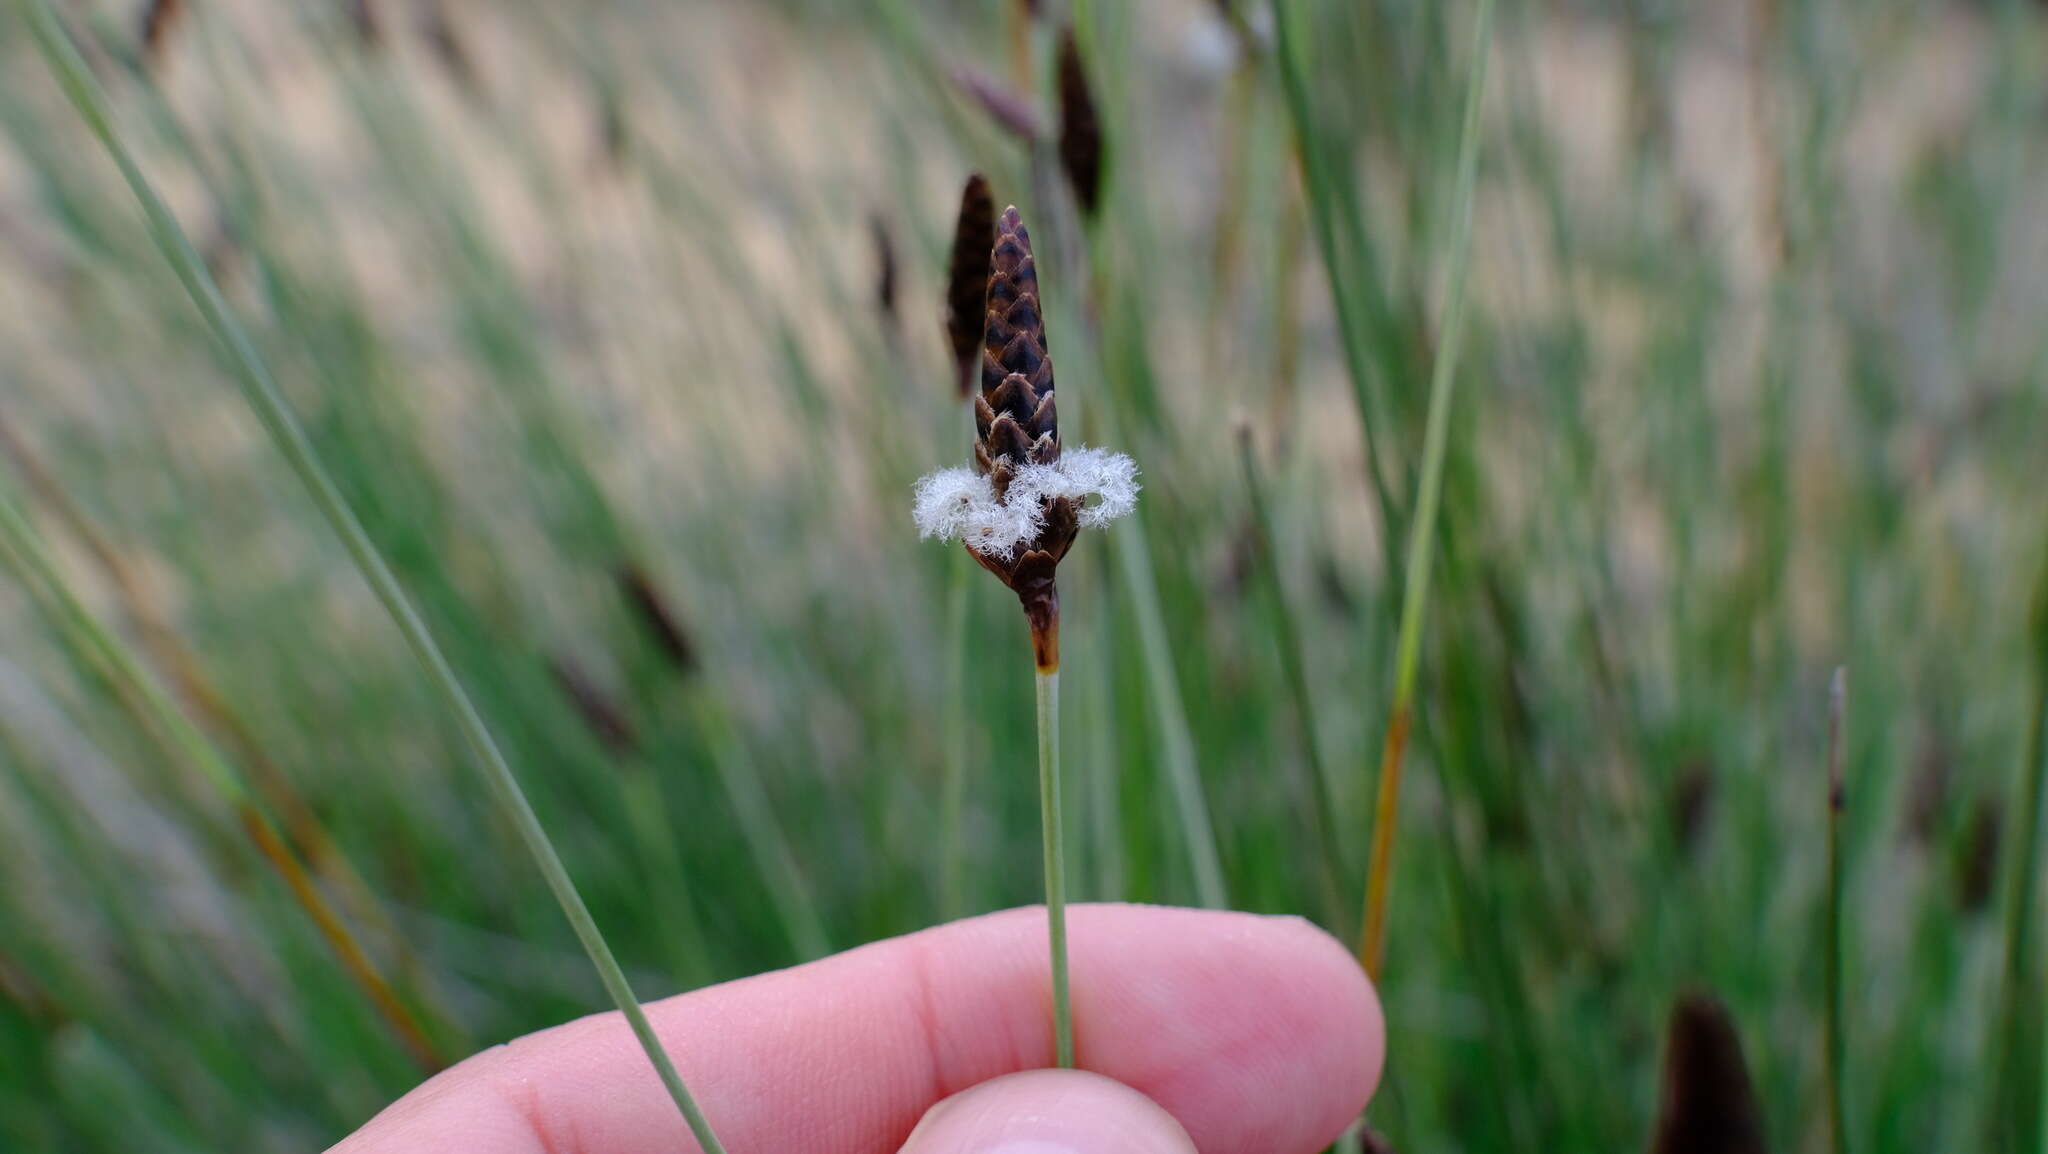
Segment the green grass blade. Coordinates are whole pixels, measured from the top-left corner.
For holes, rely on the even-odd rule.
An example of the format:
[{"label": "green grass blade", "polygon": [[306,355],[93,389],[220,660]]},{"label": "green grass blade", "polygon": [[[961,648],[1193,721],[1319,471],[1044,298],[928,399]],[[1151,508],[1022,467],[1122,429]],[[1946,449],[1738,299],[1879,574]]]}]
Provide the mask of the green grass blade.
[{"label": "green grass blade", "polygon": [[1359,949],[1360,962],[1377,978],[1382,960],[1402,760],[1412,717],[1414,687],[1434,554],[1435,519],[1440,500],[1454,382],[1466,307],[1472,210],[1494,0],[1480,0],[1474,24],[1472,58],[1460,137],[1449,254],[1449,282],[1441,336],[1433,369],[1420,481],[1409,527],[1402,608],[1397,646],[1395,691],[1385,740],[1374,823],[1367,903]]},{"label": "green grass blade", "polygon": [[1284,677],[1296,711],[1308,780],[1303,784],[1301,801],[1313,839],[1317,881],[1323,891],[1329,927],[1335,933],[1344,932],[1337,922],[1342,912],[1337,874],[1342,865],[1335,834],[1337,808],[1320,742],[1312,689],[1301,642],[1298,621],[1281,574],[1277,536],[1251,427],[1247,424],[1239,428],[1239,452],[1247,494],[1251,508],[1276,643],[1281,654]]},{"label": "green grass blade", "polygon": [[2031,638],[2034,649],[2031,715],[2023,762],[2019,813],[2006,896],[2002,985],[1995,1028],[1994,1087],[1991,1148],[2022,1154],[2036,1154],[2043,1149],[2043,1105],[2044,1030],[2043,980],[2037,938],[2039,887],[2048,785],[2048,565],[2044,565],[2036,592]]},{"label": "green grass blade", "polygon": [[1832,680],[1829,699],[1827,773],[1827,843],[1828,875],[1824,935],[1825,967],[1825,1055],[1830,1141],[1833,1154],[1845,1154],[1848,1148],[1844,1102],[1843,948],[1842,835],[1846,797],[1842,764],[1845,735],[1846,671],[1838,666]]},{"label": "green grass blade", "polygon": [[210,330],[228,351],[240,386],[257,417],[393,621],[446,708],[477,754],[490,784],[606,986],[706,1154],[724,1151],[663,1047],[499,747],[434,639],[374,544],[322,465],[250,338],[230,312],[203,259],[143,173],[113,124],[106,97],[47,0],[17,0],[43,55],[69,99],[111,157],[148,218],[149,231]]},{"label": "green grass blade", "polygon": [[277,873],[351,979],[356,982],[397,1039],[424,1071],[435,1072],[447,1064],[411,1010],[405,1005],[329,901],[311,881],[303,865],[237,770],[183,712],[122,641],[85,606],[64,576],[11,494],[0,488],[0,559],[43,599],[55,624],[69,637],[75,649],[88,655],[143,725],[163,738],[176,756],[197,770],[229,806],[260,857]]},{"label": "green grass blade", "polygon": [[1074,1067],[1073,1027],[1069,989],[1066,920],[1066,882],[1063,809],[1059,755],[1059,672],[1039,670],[1035,678],[1036,692],[1042,833],[1057,1063],[1062,1068]]}]

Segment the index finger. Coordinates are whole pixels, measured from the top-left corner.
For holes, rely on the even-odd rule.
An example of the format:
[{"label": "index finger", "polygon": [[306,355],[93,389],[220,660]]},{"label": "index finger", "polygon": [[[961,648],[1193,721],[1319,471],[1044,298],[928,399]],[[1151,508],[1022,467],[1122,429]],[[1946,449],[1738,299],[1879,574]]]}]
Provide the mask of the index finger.
[{"label": "index finger", "polygon": [[[648,1015],[731,1154],[775,1150],[862,1154],[897,1148],[927,1108],[956,1092],[1000,1075],[1053,1063],[1044,911],[1028,908],[977,918],[874,944],[810,964],[649,1004]],[[1379,1003],[1355,962],[1336,941],[1301,919],[1139,906],[1087,905],[1068,910],[1077,1064],[1137,1088],[1176,1116],[1202,1151],[1309,1152],[1326,1146],[1362,1110],[1382,1067]],[[479,1055],[430,1080],[335,1148],[334,1154],[390,1154],[444,1150],[475,1154],[655,1154],[698,1149],[620,1015],[610,1012],[546,1030]]]}]

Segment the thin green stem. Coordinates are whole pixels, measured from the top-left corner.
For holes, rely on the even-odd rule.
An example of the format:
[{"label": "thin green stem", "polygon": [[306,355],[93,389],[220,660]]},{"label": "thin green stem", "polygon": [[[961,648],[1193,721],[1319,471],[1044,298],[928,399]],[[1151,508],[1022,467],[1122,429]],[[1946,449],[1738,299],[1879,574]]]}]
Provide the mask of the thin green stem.
[{"label": "thin green stem", "polygon": [[1342,178],[1326,150],[1310,104],[1300,27],[1301,4],[1276,0],[1274,15],[1277,34],[1276,65],[1295,132],[1306,199],[1333,304],[1348,378],[1352,387],[1368,469],[1386,533],[1392,533],[1396,524],[1386,458],[1382,455],[1373,429],[1386,423],[1384,408],[1372,386],[1369,322],[1360,293],[1364,286],[1352,284],[1353,267],[1345,261],[1337,230],[1345,199],[1336,186]]},{"label": "thin green stem", "polygon": [[620,767],[620,791],[625,804],[625,817],[632,834],[650,894],[660,911],[660,932],[674,975],[690,988],[711,984],[717,974],[708,951],[708,940],[694,897],[683,881],[685,873],[675,831],[655,768],[636,754]]},{"label": "thin green stem", "polygon": [[[1189,854],[1199,902],[1207,908],[1226,908],[1228,900],[1218,848],[1197,764],[1192,732],[1181,696],[1141,510],[1132,511],[1113,548],[1119,579],[1136,615],[1147,690],[1182,833]],[[1071,305],[1054,296],[1051,306],[1056,315],[1074,320],[1063,328],[1074,335],[1075,354],[1070,354],[1094,380],[1107,381],[1090,279],[1082,271],[1099,247],[1086,244],[1087,254],[1072,251],[1089,240],[1082,228],[1069,226],[1077,217],[1057,172],[1056,157],[1048,149],[1035,150],[1031,172],[1045,210],[1040,219],[1044,253],[1052,258],[1051,268],[1073,286]],[[1113,390],[1103,390],[1103,404],[1088,409],[1092,425],[1108,444],[1123,444],[1117,400]],[[1079,425],[1076,402],[1063,402],[1062,416]]]},{"label": "thin green stem", "polygon": [[1372,842],[1372,863],[1358,957],[1376,979],[1383,955],[1401,770],[1412,715],[1414,687],[1434,554],[1435,520],[1440,499],[1454,381],[1466,306],[1472,210],[1494,0],[1480,0],[1474,26],[1472,55],[1460,138],[1453,206],[1447,296],[1441,339],[1433,368],[1420,482],[1409,528],[1403,602],[1397,645],[1395,691],[1384,743]]},{"label": "thin green stem", "polygon": [[2036,1154],[2044,1148],[2041,1086],[2044,1060],[2043,989],[2036,935],[2038,892],[2044,830],[2048,822],[2042,806],[2048,798],[2048,562],[2044,562],[2036,592],[2032,626],[2033,660],[2032,714],[2023,756],[2019,826],[2011,860],[2006,896],[2003,971],[1995,1035],[1993,1112],[1989,1147],[2019,1154]]},{"label": "thin green stem", "polygon": [[1280,572],[1277,536],[1251,429],[1248,424],[1239,429],[1240,458],[1257,537],[1262,573],[1287,686],[1294,700],[1308,778],[1301,793],[1314,843],[1318,883],[1324,891],[1325,910],[1333,932],[1343,932],[1335,925],[1341,913],[1337,874],[1340,864],[1334,831],[1336,805],[1319,741],[1311,687],[1296,618]]},{"label": "thin green stem", "polygon": [[948,921],[960,918],[967,913],[964,824],[967,746],[967,693],[965,684],[970,583],[977,568],[964,549],[955,550],[950,574],[945,619],[946,671],[943,728],[944,761],[941,788],[941,912]]},{"label": "thin green stem", "polygon": [[[198,655],[188,648],[113,541],[100,531],[30,446],[4,419],[0,419],[0,453],[11,459],[37,503],[48,510],[83,547],[105,577],[138,635],[141,656],[165,675],[174,694],[220,751],[224,762],[240,769],[255,794],[275,813],[280,833],[310,870],[336,885],[356,922],[368,925],[397,958],[394,969],[411,977],[417,998],[432,1010],[442,1039],[460,1031],[410,937],[400,932],[386,908],[318,814],[206,672]],[[454,1049],[470,1048],[458,1040]]]},{"label": "thin green stem", "polygon": [[448,1065],[411,1011],[401,1000],[350,929],[317,886],[244,779],[204,733],[190,721],[123,642],[89,610],[68,583],[11,494],[0,489],[0,557],[44,603],[49,616],[78,651],[88,655],[139,722],[165,741],[173,755],[198,771],[235,812],[237,822],[265,862],[278,874],[343,967],[416,1062],[431,1073]]},{"label": "thin green stem", "polygon": [[714,769],[733,806],[748,847],[769,888],[770,894],[800,959],[813,960],[830,953],[829,940],[819,910],[758,773],[748,760],[726,712],[710,696],[707,688],[692,687],[691,707],[694,720],[706,743]]},{"label": "thin green stem", "polygon": [[325,469],[247,333],[230,312],[203,259],[140,168],[112,122],[108,100],[47,0],[16,0],[35,35],[40,50],[73,105],[106,150],[143,209],[154,240],[211,331],[227,350],[238,382],[254,412],[390,617],[482,764],[494,794],[512,822],[602,980],[706,1154],[723,1154],[723,1148],[677,1072],[499,747],[444,654],[357,517]]},{"label": "thin green stem", "polygon": [[1066,923],[1066,889],[1062,808],[1058,744],[1058,670],[1036,672],[1036,688],[1041,808],[1055,1034],[1058,1066],[1066,1069],[1075,1066],[1069,987]]},{"label": "thin green stem", "polygon": [[1826,987],[1825,1052],[1830,1137],[1832,1154],[1845,1154],[1848,1147],[1844,1106],[1844,1087],[1843,916],[1841,829],[1846,801],[1842,761],[1845,719],[1846,669],[1837,667],[1830,685],[1827,767],[1827,828],[1828,884],[1825,935],[1825,983]]},{"label": "thin green stem", "polygon": [[[1086,735],[1084,763],[1087,768],[1087,806],[1093,870],[1093,900],[1120,901],[1124,893],[1124,859],[1121,841],[1122,829],[1118,791],[1119,753],[1115,736],[1117,729],[1106,664],[1100,657],[1108,652],[1106,623],[1099,615],[1090,620],[1083,652],[1094,659],[1081,665],[1083,731]],[[1106,564],[1096,570],[1106,578]]]},{"label": "thin green stem", "polygon": [[1163,748],[1163,757],[1194,875],[1198,899],[1206,908],[1225,908],[1229,902],[1215,836],[1195,757],[1194,742],[1179,688],[1147,542],[1138,514],[1134,512],[1112,546],[1127,595],[1135,612],[1150,699]]}]

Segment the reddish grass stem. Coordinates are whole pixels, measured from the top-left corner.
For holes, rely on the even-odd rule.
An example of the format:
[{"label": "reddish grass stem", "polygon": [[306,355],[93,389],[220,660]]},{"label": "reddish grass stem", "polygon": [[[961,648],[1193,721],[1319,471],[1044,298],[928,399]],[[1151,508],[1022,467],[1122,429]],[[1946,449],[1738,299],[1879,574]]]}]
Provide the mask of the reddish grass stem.
[{"label": "reddish grass stem", "polygon": [[1397,648],[1395,691],[1382,751],[1365,910],[1357,957],[1376,981],[1382,968],[1402,765],[1412,722],[1414,688],[1434,553],[1434,537],[1448,434],[1448,423],[1465,310],[1473,196],[1493,9],[1492,0],[1481,0],[1474,26],[1472,55],[1459,148],[1449,254],[1449,281],[1441,341],[1433,368],[1420,481],[1408,539],[1403,604]]}]

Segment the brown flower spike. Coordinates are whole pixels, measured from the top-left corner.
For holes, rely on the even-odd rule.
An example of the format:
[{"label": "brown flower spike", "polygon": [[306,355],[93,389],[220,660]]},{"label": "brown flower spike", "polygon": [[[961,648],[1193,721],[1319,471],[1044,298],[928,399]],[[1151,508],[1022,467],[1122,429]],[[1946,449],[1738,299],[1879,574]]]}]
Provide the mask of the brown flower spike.
[{"label": "brown flower spike", "polygon": [[1663,1091],[1651,1154],[1764,1154],[1760,1114],[1734,1022],[1725,1008],[1714,998],[1696,994],[1681,998],[1671,1012],[1666,1049]]},{"label": "brown flower spike", "polygon": [[[1046,343],[1036,275],[1028,234],[1014,205],[1003,210],[992,252],[981,373],[981,391],[974,404],[978,440],[974,447],[974,468],[990,477],[998,502],[1006,497],[1018,468],[1026,464],[1052,465],[1061,454],[1055,409],[1053,367]],[[1046,497],[1043,522],[1036,536],[1010,557],[998,557],[970,548],[976,560],[1016,592],[1030,621],[1038,668],[1048,670],[1058,667],[1058,606],[1054,572],[1078,533],[1077,503],[1069,497]]]},{"label": "brown flower spike", "polygon": [[1062,30],[1058,43],[1057,68],[1059,107],[1058,155],[1083,214],[1093,217],[1101,201],[1103,161],[1102,132],[1094,98],[1074,28],[1071,24]]},{"label": "brown flower spike", "polygon": [[973,389],[975,365],[985,323],[991,249],[994,233],[994,207],[989,185],[982,173],[971,174],[964,186],[949,260],[946,308],[946,335],[955,366],[959,397],[966,398]]},{"label": "brown flower spike", "polygon": [[1056,419],[1054,381],[1029,236],[1015,207],[1008,207],[997,224],[985,295],[979,392],[973,400],[976,431],[972,470],[943,470],[919,481],[915,517],[925,536],[961,537],[976,560],[1017,594],[1030,623],[1037,667],[1046,673],[1058,669],[1058,599],[1054,572],[1080,529],[1104,523],[1130,510],[1136,502],[1135,466],[1124,455],[1083,448],[1063,452]]}]

